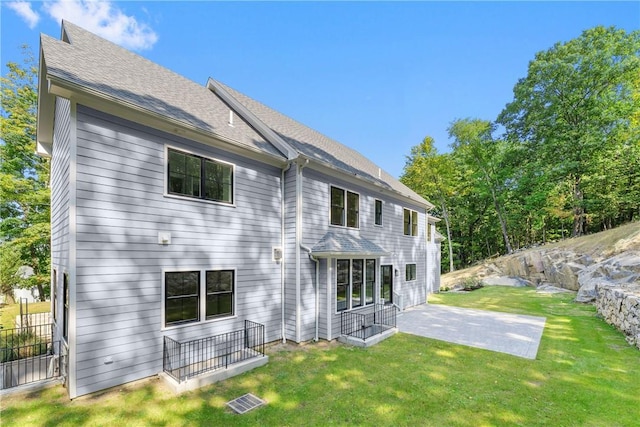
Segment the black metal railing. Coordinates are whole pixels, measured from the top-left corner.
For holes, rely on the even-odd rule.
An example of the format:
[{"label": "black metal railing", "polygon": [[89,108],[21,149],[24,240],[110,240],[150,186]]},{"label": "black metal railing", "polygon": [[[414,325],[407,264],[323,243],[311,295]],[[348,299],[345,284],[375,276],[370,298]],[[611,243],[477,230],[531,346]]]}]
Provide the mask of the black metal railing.
[{"label": "black metal railing", "polygon": [[60,343],[53,340],[53,324],[41,324],[43,325],[28,326],[4,330],[0,330],[0,390],[60,376]]},{"label": "black metal railing", "polygon": [[245,320],[243,329],[205,338],[181,342],[176,341],[169,337],[164,336],[163,357],[163,370],[177,381],[181,382],[198,375],[218,369],[256,357],[264,356],[265,337],[264,325]]},{"label": "black metal railing", "polygon": [[396,307],[387,305],[377,304],[371,308],[357,311],[342,312],[341,317],[341,334],[365,340],[392,328],[396,327]]}]

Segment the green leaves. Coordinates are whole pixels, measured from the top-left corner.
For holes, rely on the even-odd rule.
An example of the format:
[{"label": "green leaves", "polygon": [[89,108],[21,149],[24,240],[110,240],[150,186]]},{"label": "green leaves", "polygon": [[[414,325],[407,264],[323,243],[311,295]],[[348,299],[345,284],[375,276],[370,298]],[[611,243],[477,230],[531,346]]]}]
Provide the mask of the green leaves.
[{"label": "green leaves", "polygon": [[[25,63],[21,65],[14,63],[7,64],[8,72],[2,79],[0,129],[2,133],[2,140],[0,144],[0,261],[3,271],[0,275],[0,285],[3,293],[10,293],[13,286],[30,287],[38,286],[41,298],[48,294],[50,254],[50,193],[47,185],[49,177],[49,160],[37,157],[35,139],[36,129],[37,93],[36,87],[37,73],[34,58],[25,47]],[[20,266],[31,266],[34,270],[34,275],[27,279],[19,277],[15,274]]]},{"label": "green leaves", "polygon": [[[510,243],[515,248],[613,227],[638,218],[640,214],[640,31],[630,33],[612,28],[596,27],[565,43],[557,43],[548,50],[537,53],[529,65],[527,76],[517,82],[513,91],[514,97],[494,122],[472,118],[454,120],[449,128],[449,136],[453,141],[450,153],[438,154],[430,137],[412,149],[405,168],[403,182],[439,206],[435,215],[447,216],[445,223],[450,230],[447,243],[455,250],[456,265],[466,265],[495,254],[508,252]],[[499,124],[504,127],[504,135],[496,135]]]}]

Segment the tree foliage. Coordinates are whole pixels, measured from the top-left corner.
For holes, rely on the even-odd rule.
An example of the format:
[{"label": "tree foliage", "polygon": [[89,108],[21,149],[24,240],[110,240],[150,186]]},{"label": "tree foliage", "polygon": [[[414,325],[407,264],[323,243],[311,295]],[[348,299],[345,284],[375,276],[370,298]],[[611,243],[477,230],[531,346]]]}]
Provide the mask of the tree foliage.
[{"label": "tree foliage", "polygon": [[[0,102],[2,113],[0,117],[0,128],[2,139],[0,143],[0,241],[1,291],[6,294],[15,286],[27,288],[37,287],[42,300],[48,295],[50,260],[50,194],[48,186],[49,174],[49,161],[36,155],[37,70],[34,59],[27,47],[24,48],[25,59],[23,64],[11,62],[7,64],[8,73],[1,79],[2,86]],[[25,277],[18,274],[21,266],[30,266],[34,272],[33,276]]]},{"label": "tree foliage", "polygon": [[[640,31],[628,32],[613,28],[596,27],[565,43],[557,43],[548,50],[537,53],[529,65],[527,76],[515,83],[513,99],[494,121],[471,118],[454,120],[449,128],[451,153],[436,154],[432,139],[414,147],[405,167],[402,181],[430,200],[438,202],[444,193],[455,266],[465,266],[481,259],[531,245],[609,228],[640,218]],[[438,163],[445,160],[452,165],[446,171],[439,169]],[[496,137],[497,129],[504,129],[504,134]],[[450,257],[443,251],[443,260]]]}]

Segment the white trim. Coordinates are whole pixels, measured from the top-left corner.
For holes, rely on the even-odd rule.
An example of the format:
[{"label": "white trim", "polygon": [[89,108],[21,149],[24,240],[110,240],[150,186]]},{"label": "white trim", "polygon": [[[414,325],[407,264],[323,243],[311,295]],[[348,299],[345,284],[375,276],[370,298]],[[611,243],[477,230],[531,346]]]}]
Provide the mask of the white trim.
[{"label": "white trim", "polygon": [[[329,210],[329,227],[335,227],[343,229],[352,230],[360,230],[361,216],[361,195],[359,192],[353,191],[337,185],[328,182],[329,186],[329,202],[328,206]],[[344,192],[343,199],[344,203],[344,207],[343,220],[344,225],[338,225],[332,223],[332,189],[335,188]],[[348,215],[348,193],[354,194],[358,196],[358,202],[357,217],[358,223],[357,227],[352,227],[347,225]]]},{"label": "white trim", "polygon": [[332,297],[331,299],[332,291],[332,285],[333,263],[333,258],[327,258],[326,287],[327,291],[326,296],[327,304],[326,308],[327,322],[326,326],[327,330],[327,340],[333,340],[332,321],[333,316],[331,308],[332,308]]},{"label": "white trim", "polygon": [[[238,276],[236,267],[216,267],[206,268],[196,267],[192,268],[186,267],[181,267],[177,268],[161,268],[161,319],[160,331],[162,332],[174,330],[187,327],[194,327],[200,325],[235,319],[238,317],[237,311],[238,291]],[[175,272],[198,272],[200,281],[199,286],[198,302],[199,306],[198,320],[174,325],[166,325],[166,309],[165,305],[166,287],[165,281],[166,273],[172,273]],[[223,316],[210,319],[206,319],[206,272],[210,271],[233,271],[233,314],[229,316]]]},{"label": "white trim", "polygon": [[[403,206],[402,219],[402,232],[404,237],[409,237],[414,238],[419,236],[420,234],[419,220],[420,212],[416,210],[404,207]],[[409,224],[410,230],[410,234],[405,234],[404,227],[404,212],[409,210],[410,214],[409,216],[410,220]],[[411,234],[413,227],[413,213],[416,213],[417,218],[416,221],[416,234]]]},{"label": "white trim", "polygon": [[[417,262],[406,262],[405,265],[405,277],[404,282],[406,283],[413,282],[417,281],[418,272],[417,267]],[[407,279],[407,266],[409,266],[410,265],[414,265],[415,267],[415,278],[413,279]]]},{"label": "white trim", "polygon": [[73,399],[77,396],[77,352],[76,319],[77,297],[76,293],[77,285],[77,174],[77,103],[72,101],[69,106],[70,110],[69,149],[69,229],[68,233],[69,237],[69,271],[68,269],[69,281],[68,285],[69,291],[69,300],[68,331],[67,343],[69,347],[68,361],[69,389],[69,397]]},{"label": "white trim", "polygon": [[[167,198],[171,198],[201,202],[218,205],[232,207],[236,207],[236,193],[237,175],[236,164],[215,158],[205,154],[201,150],[184,149],[184,148],[165,143],[164,146],[163,172],[164,176],[164,181],[163,196]],[[200,197],[192,197],[184,195],[169,193],[168,190],[169,177],[168,168],[169,148],[178,151],[204,159],[231,166],[232,170],[232,203],[207,199]],[[201,192],[203,192],[205,188],[201,188]],[[202,176],[201,178],[201,185],[202,183]]]}]

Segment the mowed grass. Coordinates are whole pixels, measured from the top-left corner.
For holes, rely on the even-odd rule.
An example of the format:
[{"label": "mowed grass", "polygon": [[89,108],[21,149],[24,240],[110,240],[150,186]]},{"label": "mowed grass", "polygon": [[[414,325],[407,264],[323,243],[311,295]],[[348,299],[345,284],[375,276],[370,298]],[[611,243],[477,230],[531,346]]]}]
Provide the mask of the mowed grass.
[{"label": "mowed grass", "polygon": [[[387,426],[638,426],[640,421],[640,351],[628,345],[621,334],[598,318],[593,307],[571,303],[571,295],[536,294],[533,289],[489,287],[469,293],[448,293],[429,297],[435,303],[544,316],[547,320],[537,359],[531,360],[404,334],[399,334],[371,348],[361,349],[323,342],[317,344],[274,346],[270,348],[270,363],[264,367],[215,385],[175,397],[155,378],[69,401],[63,388],[58,387],[26,395],[3,397],[2,404],[2,426],[245,426],[373,425]],[[232,414],[225,406],[225,402],[249,392],[267,400],[268,405],[243,415]]]},{"label": "mowed grass", "polygon": [[[0,321],[1,329],[10,329],[15,328],[15,322],[16,316],[20,315],[20,304],[16,303],[14,304],[10,304],[4,305],[0,307]],[[29,313],[33,313],[46,312],[50,311],[51,306],[51,302],[45,301],[46,302],[29,303],[28,306]]]}]

